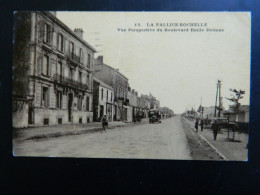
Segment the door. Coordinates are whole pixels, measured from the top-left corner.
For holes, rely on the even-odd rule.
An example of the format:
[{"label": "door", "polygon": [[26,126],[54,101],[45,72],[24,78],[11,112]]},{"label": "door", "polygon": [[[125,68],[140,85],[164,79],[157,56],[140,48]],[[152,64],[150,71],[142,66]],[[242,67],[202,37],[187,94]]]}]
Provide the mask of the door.
[{"label": "door", "polygon": [[103,117],[104,113],[104,106],[102,105],[100,105],[100,119]]},{"label": "door", "polygon": [[68,121],[71,122],[72,120],[72,107],[73,99],[73,95],[74,94],[70,93],[68,95]]}]

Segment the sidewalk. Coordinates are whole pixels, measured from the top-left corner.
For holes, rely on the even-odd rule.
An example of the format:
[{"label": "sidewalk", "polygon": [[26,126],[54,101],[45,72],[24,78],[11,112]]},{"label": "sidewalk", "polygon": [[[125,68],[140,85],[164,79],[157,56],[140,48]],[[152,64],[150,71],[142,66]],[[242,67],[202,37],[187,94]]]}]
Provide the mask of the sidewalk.
[{"label": "sidewalk", "polygon": [[[247,159],[247,155],[248,151],[246,148],[248,141],[248,134],[237,132],[235,132],[235,142],[231,141],[233,135],[232,131],[229,132],[229,136],[230,140],[227,139],[228,132],[227,129],[221,129],[217,136],[217,140],[215,142],[213,139],[213,134],[212,129],[208,129],[208,128],[201,131],[199,125],[198,135],[203,139],[207,141],[211,147],[217,151],[222,156],[227,160],[242,161],[246,161]],[[183,117],[184,121],[195,131],[195,125],[194,121],[189,120]]]},{"label": "sidewalk", "polygon": [[[82,124],[71,124],[57,125],[47,126],[37,127],[18,129],[13,129],[13,139],[19,140],[40,139],[54,137],[58,137],[68,135],[76,135],[95,132],[101,130],[102,128],[101,122],[92,122],[94,123]],[[109,122],[108,126],[108,130],[113,129],[117,127],[123,127],[133,125],[139,125],[148,123],[148,119],[142,119],[141,123],[127,123],[120,121],[115,121]]]}]

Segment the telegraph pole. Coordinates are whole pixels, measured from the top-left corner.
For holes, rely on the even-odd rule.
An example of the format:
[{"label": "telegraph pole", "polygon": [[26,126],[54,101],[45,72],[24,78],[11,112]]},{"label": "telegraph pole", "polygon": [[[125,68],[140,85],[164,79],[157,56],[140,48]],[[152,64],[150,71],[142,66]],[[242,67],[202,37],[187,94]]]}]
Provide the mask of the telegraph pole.
[{"label": "telegraph pole", "polygon": [[221,109],[222,105],[220,104],[222,104],[221,95],[221,82],[222,81],[218,80],[219,94],[219,105],[218,110],[219,108],[218,117],[220,117]]},{"label": "telegraph pole", "polygon": [[215,108],[214,117],[216,117],[217,103],[218,89],[219,79],[217,85],[216,97],[215,104]]}]

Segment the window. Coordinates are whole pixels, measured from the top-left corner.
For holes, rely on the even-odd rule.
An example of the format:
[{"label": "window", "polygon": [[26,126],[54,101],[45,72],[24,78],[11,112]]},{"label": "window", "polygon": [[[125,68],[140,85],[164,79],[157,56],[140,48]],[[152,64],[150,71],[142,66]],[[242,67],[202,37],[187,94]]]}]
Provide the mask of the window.
[{"label": "window", "polygon": [[72,81],[73,79],[73,68],[70,68],[69,73],[69,77]]},{"label": "window", "polygon": [[79,53],[79,57],[80,59],[79,60],[81,64],[83,60],[83,53],[81,48],[80,48]]},{"label": "window", "polygon": [[57,73],[58,75],[62,75],[62,62],[58,62],[57,65]]},{"label": "window", "polygon": [[112,101],[112,97],[113,99],[112,95],[113,96],[111,91],[111,103]]},{"label": "window", "polygon": [[101,91],[101,100],[103,100],[103,88]]},{"label": "window", "polygon": [[58,47],[58,50],[62,52],[63,52],[63,36],[60,34],[58,34],[58,45],[57,43]]},{"label": "window", "polygon": [[90,68],[91,57],[89,53],[88,55],[88,58],[87,67]]},{"label": "window", "polygon": [[42,107],[43,105],[46,109],[48,106],[49,101],[48,92],[48,88],[47,87],[43,87],[42,90]]},{"label": "window", "polygon": [[86,104],[86,111],[89,111],[89,97],[87,95]]},{"label": "window", "polygon": [[44,27],[44,42],[49,43],[50,43],[50,26],[47,24],[45,24]]},{"label": "window", "polygon": [[49,57],[46,55],[45,54],[43,58],[42,73],[44,75],[48,75],[49,67]]},{"label": "window", "polygon": [[79,78],[78,79],[81,84],[82,81],[82,72],[79,71]]},{"label": "window", "polygon": [[89,84],[90,75],[88,73],[87,76],[87,84]]},{"label": "window", "polygon": [[57,91],[56,98],[56,106],[58,109],[62,109],[62,91]]},{"label": "window", "polygon": [[72,42],[70,42],[70,52],[72,58],[74,55],[74,43]]},{"label": "window", "polygon": [[82,96],[80,94],[78,97],[78,110],[82,110]]},{"label": "window", "polygon": [[107,91],[107,98],[106,98],[108,102],[108,89]]}]

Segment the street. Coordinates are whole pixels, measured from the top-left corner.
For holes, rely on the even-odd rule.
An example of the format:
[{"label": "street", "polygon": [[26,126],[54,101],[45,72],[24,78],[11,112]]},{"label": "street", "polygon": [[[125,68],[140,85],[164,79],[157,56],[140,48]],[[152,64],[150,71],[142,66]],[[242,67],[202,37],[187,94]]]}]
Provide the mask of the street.
[{"label": "street", "polygon": [[36,140],[25,140],[21,141],[17,140],[13,140],[13,150],[15,156],[28,156],[63,157],[79,157],[102,158],[123,158],[146,159],[191,159],[190,152],[185,133],[181,116],[176,117],[163,120],[161,124],[156,123],[154,124],[147,124],[109,129],[105,132],[98,132],[87,134],[60,137]]}]

